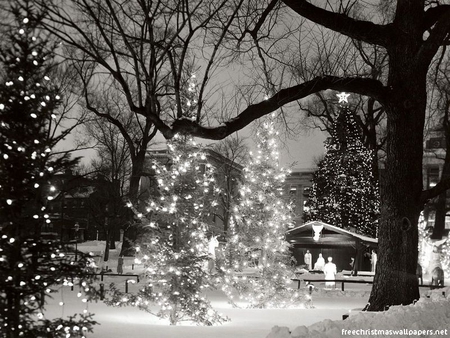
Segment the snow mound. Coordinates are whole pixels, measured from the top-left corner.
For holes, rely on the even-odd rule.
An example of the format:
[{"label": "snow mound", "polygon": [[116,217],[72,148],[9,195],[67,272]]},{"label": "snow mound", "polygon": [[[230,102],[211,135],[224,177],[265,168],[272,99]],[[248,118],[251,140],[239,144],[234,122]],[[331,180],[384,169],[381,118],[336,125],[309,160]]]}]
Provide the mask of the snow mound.
[{"label": "snow mound", "polygon": [[402,305],[390,307],[387,311],[381,312],[361,312],[352,315],[345,320],[324,320],[309,326],[300,326],[291,331],[286,327],[281,327],[275,326],[266,338],[301,338],[306,337],[311,338],[356,336],[361,337],[372,337],[376,335],[375,330],[386,330],[382,332],[378,331],[378,335],[386,337],[402,335],[408,335],[432,337],[450,337],[450,331],[448,325],[450,318],[450,287],[429,292],[429,297],[422,298],[414,304],[403,306]]}]

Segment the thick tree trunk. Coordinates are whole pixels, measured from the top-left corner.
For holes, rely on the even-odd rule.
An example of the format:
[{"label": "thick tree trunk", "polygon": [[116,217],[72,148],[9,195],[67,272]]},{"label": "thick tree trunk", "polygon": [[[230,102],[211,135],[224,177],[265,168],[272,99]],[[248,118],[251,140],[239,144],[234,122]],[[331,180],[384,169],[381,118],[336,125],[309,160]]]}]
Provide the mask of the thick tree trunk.
[{"label": "thick tree trunk", "polygon": [[423,128],[426,104],[425,79],[425,72],[419,75],[411,60],[402,63],[397,74],[391,70],[390,79],[391,96],[390,103],[386,108],[388,117],[387,128],[386,168],[381,188],[382,201],[379,231],[378,260],[373,287],[367,310],[376,311],[382,311],[392,305],[409,304],[419,299],[418,280],[416,276],[418,253],[418,218],[422,207],[420,199],[422,184]]},{"label": "thick tree trunk", "polygon": [[446,204],[447,192],[443,192],[438,196],[437,201],[435,205],[435,210],[436,212],[435,217],[435,221],[432,234],[431,234],[430,238],[433,239],[438,240],[442,239],[444,233],[445,227],[445,220],[447,211],[446,208]]},{"label": "thick tree trunk", "polygon": [[[132,165],[132,174],[130,180],[130,184],[129,188],[128,197],[132,203],[136,206],[138,202],[139,198],[139,185],[141,177],[143,173],[143,169],[145,161],[145,152],[141,152],[138,156],[134,157]],[[137,225],[134,221],[134,213],[129,209],[128,222],[129,226],[124,230],[124,234],[121,251],[120,255],[127,256],[134,256],[135,250],[133,244],[136,240],[137,234]]]}]

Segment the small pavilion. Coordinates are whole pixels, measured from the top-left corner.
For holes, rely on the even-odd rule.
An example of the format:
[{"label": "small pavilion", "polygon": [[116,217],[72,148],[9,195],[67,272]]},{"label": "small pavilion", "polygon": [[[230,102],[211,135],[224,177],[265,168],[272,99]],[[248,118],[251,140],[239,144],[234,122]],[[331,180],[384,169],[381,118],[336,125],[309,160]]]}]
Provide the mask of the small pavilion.
[{"label": "small pavilion", "polygon": [[298,265],[305,265],[304,258],[305,253],[309,250],[312,255],[312,267],[321,253],[326,262],[328,257],[332,257],[338,271],[347,270],[352,270],[351,263],[351,258],[355,259],[354,269],[357,271],[371,271],[371,253],[373,249],[376,252],[378,240],[377,239],[362,235],[319,221],[312,221],[291,229],[286,232],[286,239],[291,245],[291,251]]}]

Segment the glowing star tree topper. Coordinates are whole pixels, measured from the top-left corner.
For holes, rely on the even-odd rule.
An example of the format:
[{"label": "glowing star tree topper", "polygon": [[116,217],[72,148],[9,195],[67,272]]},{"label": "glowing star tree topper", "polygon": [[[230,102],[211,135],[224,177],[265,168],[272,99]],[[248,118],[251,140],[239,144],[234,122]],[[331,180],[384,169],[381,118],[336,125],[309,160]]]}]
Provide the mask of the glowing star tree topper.
[{"label": "glowing star tree topper", "polygon": [[339,97],[339,102],[337,103],[348,103],[348,98],[350,95],[350,94],[343,92],[338,94],[337,95],[338,99]]}]

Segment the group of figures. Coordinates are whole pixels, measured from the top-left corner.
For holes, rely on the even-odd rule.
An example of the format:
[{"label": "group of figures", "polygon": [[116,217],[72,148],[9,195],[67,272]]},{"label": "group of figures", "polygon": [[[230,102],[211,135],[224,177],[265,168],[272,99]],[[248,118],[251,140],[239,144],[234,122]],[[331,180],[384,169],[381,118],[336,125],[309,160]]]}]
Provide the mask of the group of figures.
[{"label": "group of figures", "polygon": [[[325,275],[325,280],[331,281],[325,283],[326,288],[331,288],[335,286],[335,282],[334,281],[337,273],[337,269],[336,265],[332,261],[332,257],[328,257],[328,262],[326,263],[321,253],[319,253],[319,257],[314,265],[314,270],[318,271],[322,271]],[[304,261],[308,268],[308,270],[312,270],[312,256],[308,249],[304,257]]]},{"label": "group of figures", "polygon": [[[304,256],[304,261],[308,270],[321,271],[325,274],[325,280],[334,281],[336,276],[337,270],[336,264],[333,263],[333,258],[328,256],[327,263],[325,263],[325,259],[320,252],[317,260],[314,265],[314,270],[312,267],[312,255],[308,249]],[[371,271],[375,272],[377,261],[377,256],[376,252],[372,249],[371,256]],[[326,282],[326,286],[327,288],[336,286],[334,282]],[[352,271],[354,268],[355,260],[352,256],[350,264]]]}]

